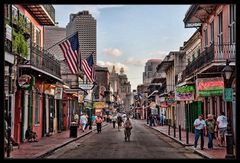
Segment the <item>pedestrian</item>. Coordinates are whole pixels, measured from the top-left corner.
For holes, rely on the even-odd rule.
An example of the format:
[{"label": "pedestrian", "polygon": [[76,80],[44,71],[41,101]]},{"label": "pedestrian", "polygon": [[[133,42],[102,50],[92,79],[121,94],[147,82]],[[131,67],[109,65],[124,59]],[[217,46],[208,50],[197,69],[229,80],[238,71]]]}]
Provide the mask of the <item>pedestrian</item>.
[{"label": "pedestrian", "polygon": [[217,120],[217,124],[219,133],[219,137],[218,141],[219,139],[218,145],[220,146],[224,146],[225,142],[224,144],[225,140],[225,136],[227,129],[228,122],[227,121],[227,116],[226,118],[224,111],[223,113],[222,111],[220,116],[218,116]]},{"label": "pedestrian", "polygon": [[204,120],[203,121],[203,116],[201,113],[195,121],[194,120],[195,134],[194,149],[198,148],[197,147],[199,136],[201,137],[201,150],[203,150],[204,144],[204,130],[206,130],[206,124]]},{"label": "pedestrian", "polygon": [[101,119],[100,115],[98,115],[95,121],[95,122],[97,126],[97,132],[100,133],[101,133],[102,121],[103,123],[102,117]]},{"label": "pedestrian", "polygon": [[113,126],[114,129],[115,127],[115,125],[117,120],[117,116],[115,114],[112,118]]},{"label": "pedestrian", "polygon": [[25,133],[25,139],[29,142],[33,142],[31,141],[38,142],[38,137],[36,133],[36,132],[33,131],[29,125]]},{"label": "pedestrian", "polygon": [[86,116],[87,115],[83,114],[82,115],[80,118],[80,123],[82,131],[84,132],[87,122],[88,121]]},{"label": "pedestrian", "polygon": [[164,118],[163,113],[161,113],[160,118],[160,126],[163,126],[164,124]]},{"label": "pedestrian", "polygon": [[118,127],[118,131],[120,131],[120,128],[122,125],[123,120],[121,115],[120,114],[117,118]]},{"label": "pedestrian", "polygon": [[206,121],[207,130],[208,138],[208,149],[213,149],[213,142],[214,134],[216,127],[216,123],[214,119],[212,114],[208,114],[208,117]]},{"label": "pedestrian", "polygon": [[93,125],[96,119],[96,117],[93,113],[92,118],[92,125]]},{"label": "pedestrian", "polygon": [[127,117],[125,122],[124,123],[124,131],[125,141],[127,141],[127,137],[129,142],[130,140],[131,131],[132,127],[132,124],[129,118],[130,117]]}]

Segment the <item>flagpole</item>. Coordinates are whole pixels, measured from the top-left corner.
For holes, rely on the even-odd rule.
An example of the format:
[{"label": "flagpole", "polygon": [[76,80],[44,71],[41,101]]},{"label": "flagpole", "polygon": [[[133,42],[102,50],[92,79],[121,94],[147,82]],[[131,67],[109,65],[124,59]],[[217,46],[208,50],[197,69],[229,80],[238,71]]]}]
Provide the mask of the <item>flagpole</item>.
[{"label": "flagpole", "polygon": [[61,43],[59,42],[62,42],[67,39],[71,37],[77,33],[79,32],[77,32],[73,33],[72,35],[70,35],[56,43],[44,51],[47,51],[57,45]]}]

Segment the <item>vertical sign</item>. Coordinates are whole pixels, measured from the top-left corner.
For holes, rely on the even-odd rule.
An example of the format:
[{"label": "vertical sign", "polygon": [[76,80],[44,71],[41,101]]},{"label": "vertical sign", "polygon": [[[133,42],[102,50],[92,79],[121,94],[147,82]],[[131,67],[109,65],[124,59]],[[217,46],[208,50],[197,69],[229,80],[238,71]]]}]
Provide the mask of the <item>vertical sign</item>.
[{"label": "vertical sign", "polygon": [[6,25],[6,39],[7,39],[11,41],[12,41],[12,27],[7,24]]}]

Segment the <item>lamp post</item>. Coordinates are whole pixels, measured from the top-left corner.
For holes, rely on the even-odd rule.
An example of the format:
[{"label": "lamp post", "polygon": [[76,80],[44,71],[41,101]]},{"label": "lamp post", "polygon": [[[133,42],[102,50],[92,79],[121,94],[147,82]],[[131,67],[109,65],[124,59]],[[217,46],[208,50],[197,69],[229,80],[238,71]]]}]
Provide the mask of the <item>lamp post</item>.
[{"label": "lamp post", "polygon": [[[231,123],[232,116],[232,112],[231,101],[225,99],[227,108],[228,125],[227,129],[226,140],[226,154],[225,158],[231,159],[235,158],[233,150],[233,142],[232,125],[232,121]],[[229,64],[230,63],[228,59],[226,61],[226,65],[222,71],[224,79],[224,91],[225,93],[227,87],[227,89],[231,88],[231,84],[232,82],[231,78],[233,71]]]}]

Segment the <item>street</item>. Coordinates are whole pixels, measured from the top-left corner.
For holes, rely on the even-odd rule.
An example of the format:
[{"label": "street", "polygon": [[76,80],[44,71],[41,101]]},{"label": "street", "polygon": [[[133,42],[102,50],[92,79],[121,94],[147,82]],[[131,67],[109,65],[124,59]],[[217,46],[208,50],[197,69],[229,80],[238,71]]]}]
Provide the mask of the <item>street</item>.
[{"label": "street", "polygon": [[131,137],[131,142],[124,142],[124,131],[123,127],[119,132],[117,128],[112,128],[112,123],[103,128],[102,133],[99,134],[95,131],[92,133],[56,151],[50,155],[46,156],[46,158],[61,158],[84,159],[170,159],[203,158],[195,153],[194,154],[192,150],[184,148],[183,146],[175,142],[171,139],[154,130],[149,128],[142,123],[142,121],[132,120],[133,126]]}]

